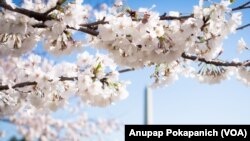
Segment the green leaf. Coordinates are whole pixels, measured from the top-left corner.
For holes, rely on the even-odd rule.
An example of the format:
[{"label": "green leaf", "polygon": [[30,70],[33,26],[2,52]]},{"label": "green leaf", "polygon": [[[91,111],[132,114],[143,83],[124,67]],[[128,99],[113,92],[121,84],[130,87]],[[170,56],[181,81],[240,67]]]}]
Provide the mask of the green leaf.
[{"label": "green leaf", "polygon": [[101,63],[102,62],[99,62],[96,68],[96,70],[100,70],[102,66]]},{"label": "green leaf", "polygon": [[157,37],[160,42],[162,42],[166,39],[164,37]]},{"label": "green leaf", "polygon": [[64,9],[59,5],[55,7],[57,8],[56,9],[61,12],[64,13]]},{"label": "green leaf", "polygon": [[198,38],[200,41],[200,43],[204,43],[206,41],[204,37],[200,36],[198,36]]},{"label": "green leaf", "polygon": [[230,0],[230,3],[234,3],[236,1],[234,0]]},{"label": "green leaf", "polygon": [[58,3],[58,4],[62,4],[66,2],[68,0],[59,0]]},{"label": "green leaf", "polygon": [[160,66],[161,65],[156,65],[155,68],[155,72],[159,72]]},{"label": "green leaf", "polygon": [[110,82],[108,83],[109,87],[116,89],[118,92],[119,88],[120,83],[119,82],[115,83],[114,81],[114,83]]},{"label": "green leaf", "polygon": [[49,16],[53,19],[57,19],[57,15],[54,13],[53,13]]},{"label": "green leaf", "polygon": [[95,75],[99,72],[102,67],[102,65],[100,61],[94,69],[94,72],[93,72]]}]

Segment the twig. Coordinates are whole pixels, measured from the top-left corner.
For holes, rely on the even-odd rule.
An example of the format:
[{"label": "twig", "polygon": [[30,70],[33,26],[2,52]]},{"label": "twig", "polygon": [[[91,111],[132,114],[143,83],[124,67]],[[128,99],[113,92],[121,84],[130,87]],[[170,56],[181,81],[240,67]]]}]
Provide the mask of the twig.
[{"label": "twig", "polygon": [[166,16],[166,13],[164,13],[161,17],[160,15],[160,20],[185,20],[189,18],[193,17],[193,14],[185,16],[176,17],[172,16]]},{"label": "twig", "polygon": [[53,20],[52,19],[52,17],[48,16],[43,13],[41,13],[37,12],[22,8],[18,7],[16,7],[14,8],[9,5],[4,1],[6,0],[0,0],[0,7],[3,7],[5,9],[18,13],[22,14],[35,19],[39,21]]},{"label": "twig", "polygon": [[248,67],[250,66],[250,62],[249,60],[242,62],[229,62],[216,59],[210,60],[209,61],[204,58],[196,57],[198,56],[191,55],[184,53],[182,54],[182,58],[194,61],[198,60],[196,61],[202,62],[207,64],[211,64],[217,66],[232,67],[238,67],[242,66],[243,67]]},{"label": "twig", "polygon": [[65,0],[58,0],[55,6],[43,13],[43,14],[47,16],[48,15],[50,15],[48,14],[55,10],[59,7],[64,3],[67,1]]},{"label": "twig", "polygon": [[[34,86],[38,84],[38,83],[34,81],[32,82],[21,82],[16,84],[11,87],[12,88],[14,89],[17,88],[22,88],[28,86]],[[59,76],[59,81],[75,81],[79,79],[76,77],[67,77],[61,76],[60,78]],[[8,85],[3,85],[1,86],[0,84],[0,91],[11,89],[10,88]],[[117,71],[120,73],[130,72],[128,71],[132,71],[136,70],[132,68],[130,69],[125,69]],[[50,80],[48,81],[52,81],[54,80]],[[107,74],[109,74],[108,72]]]},{"label": "twig", "polygon": [[232,11],[234,11],[246,9],[250,8],[249,3],[250,5],[250,1],[249,1],[247,2],[246,2],[239,6],[232,9]]},{"label": "twig", "polygon": [[[37,85],[37,82],[33,81],[35,82],[24,82],[16,84],[13,86],[12,87],[13,89],[18,88],[24,87],[27,86],[32,86]],[[7,90],[11,88],[7,85],[3,85],[1,86],[0,87],[0,91],[5,90]]]},{"label": "twig", "polygon": [[77,29],[73,27],[67,26],[68,29],[70,29],[83,32],[94,36],[98,36],[99,32],[96,31],[91,29],[85,28],[81,28]]},{"label": "twig", "polygon": [[129,68],[127,69],[120,70],[117,72],[122,73],[129,72],[130,71],[134,71],[136,69],[132,68]]},{"label": "twig", "polygon": [[105,16],[103,19],[95,22],[83,24],[80,24],[80,26],[87,27],[98,26],[96,25],[103,24],[107,24],[110,22],[106,21],[105,20]]},{"label": "twig", "polygon": [[250,26],[250,23],[247,24],[237,28],[237,30],[241,30]]}]

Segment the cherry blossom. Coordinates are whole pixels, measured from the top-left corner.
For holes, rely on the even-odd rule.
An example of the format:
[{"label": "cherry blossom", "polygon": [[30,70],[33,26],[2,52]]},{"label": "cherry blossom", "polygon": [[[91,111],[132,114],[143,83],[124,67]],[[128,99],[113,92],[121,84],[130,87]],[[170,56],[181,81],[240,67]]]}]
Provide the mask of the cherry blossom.
[{"label": "cherry blossom", "polygon": [[[77,65],[73,63],[63,62],[59,64],[55,64],[37,55],[31,54],[25,59],[9,57],[0,62],[1,66],[1,85],[6,85],[0,89],[2,89],[1,94],[1,104],[0,108],[2,116],[13,114],[17,111],[25,107],[35,107],[38,109],[45,109],[54,111],[60,107],[62,107],[66,104],[68,97],[77,96],[81,97],[84,103],[96,106],[106,106],[113,103],[115,101],[125,99],[128,95],[126,88],[127,82],[119,81],[119,74],[116,69],[116,66],[110,58],[104,55],[99,54],[95,57],[85,52],[85,53],[77,55]],[[15,85],[15,83],[19,83],[19,85]]]},{"label": "cherry blossom", "polygon": [[[244,25],[243,20],[244,16],[241,10],[249,8],[249,2],[244,3],[235,8],[231,0],[222,0],[218,2],[200,0],[189,14],[184,14],[179,11],[168,11],[162,14],[154,10],[155,5],[149,8],[132,9],[123,5],[123,1],[118,0],[111,6],[102,3],[99,9],[93,8],[82,0],[68,1],[64,0],[36,1],[24,0],[20,6],[15,4],[12,0],[1,0],[0,5],[0,82],[0,118],[8,118],[8,121],[17,125],[20,133],[27,139],[55,140],[59,137],[63,140],[78,140],[83,136],[88,136],[97,132],[97,126],[103,133],[108,133],[117,128],[116,124],[103,120],[99,120],[95,123],[87,124],[88,119],[84,115],[74,124],[55,119],[51,114],[61,108],[66,108],[70,103],[70,98],[75,97],[79,99],[81,103],[86,105],[104,107],[125,99],[129,95],[126,89],[129,82],[120,80],[119,75],[125,72],[148,67],[154,67],[151,77],[154,81],[152,87],[167,86],[178,80],[182,76],[194,79],[202,83],[217,84],[225,80],[235,77],[249,87],[250,83],[249,60],[241,61],[231,58],[233,61],[222,60],[220,55],[224,53],[224,41],[239,30],[249,27],[249,24]],[[77,52],[75,62],[56,62],[34,53],[38,45],[44,50],[54,56],[67,55]],[[238,53],[247,50],[247,43],[241,38],[238,42]],[[97,55],[90,54],[85,49],[86,45],[98,51]],[[89,133],[79,133],[80,125],[90,129]],[[55,132],[62,132],[62,129],[67,129],[65,136],[60,136]],[[84,33],[83,39],[75,38],[78,33]],[[74,133],[75,137],[66,136]],[[107,53],[102,54],[103,50]]]},{"label": "cherry blossom", "polygon": [[240,54],[241,53],[245,50],[248,49],[247,45],[243,38],[241,38],[238,42],[238,46],[237,50]]}]

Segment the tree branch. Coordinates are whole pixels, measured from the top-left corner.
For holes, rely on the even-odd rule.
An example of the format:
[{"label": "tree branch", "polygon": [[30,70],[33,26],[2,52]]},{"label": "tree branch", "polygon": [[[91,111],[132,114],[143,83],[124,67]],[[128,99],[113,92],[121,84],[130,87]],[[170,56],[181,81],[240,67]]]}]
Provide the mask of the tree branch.
[{"label": "tree branch", "polygon": [[245,9],[249,9],[250,7],[250,6],[246,6],[241,8],[236,9],[232,9],[232,11],[241,10]]},{"label": "tree branch", "polygon": [[[55,6],[43,13],[41,13],[26,9],[17,7],[13,8],[4,1],[6,0],[0,0],[0,7],[2,7],[5,9],[22,14],[35,19],[39,21],[43,21],[52,20],[53,18],[49,16],[48,16],[50,12],[57,9],[57,7],[62,5],[65,1],[63,0],[58,0],[57,4]],[[79,26],[86,27],[88,28],[83,28],[75,29],[77,28],[67,26],[68,30],[69,29],[80,31],[94,36],[96,36],[100,33],[97,31],[96,32],[96,28],[92,28],[93,26],[97,26],[100,24],[106,24],[109,22],[104,20],[106,19],[104,17],[102,20],[90,23],[82,24]],[[184,20],[193,17],[193,14],[185,16],[176,17],[172,16],[167,16],[165,12],[164,14],[160,16],[160,20]],[[248,5],[250,4],[250,1],[249,1],[235,8],[233,8],[233,11],[237,10],[241,10],[243,8],[250,8]],[[41,24],[33,25],[33,27],[38,28],[46,28],[47,26],[42,23]],[[239,29],[241,29],[240,27]]]},{"label": "tree branch", "polygon": [[0,0],[0,7],[1,7],[8,10],[18,13],[22,14],[35,19],[39,21],[53,20],[51,19],[53,18],[43,13],[40,13],[30,10],[18,7],[13,8],[4,1],[6,0]]},{"label": "tree branch", "polygon": [[95,22],[83,24],[80,24],[80,26],[81,26],[93,29],[93,26],[97,26],[101,24],[107,24],[110,22],[106,21],[105,20],[105,16],[103,19]]},{"label": "tree branch", "polygon": [[86,27],[90,27],[95,26],[101,24],[108,24],[110,22],[106,21],[100,20],[102,21],[97,21],[92,23],[80,24],[80,26]]},{"label": "tree branch", "polygon": [[[21,8],[15,7],[17,8],[13,8],[9,5],[3,0],[0,0],[0,7],[2,7],[11,11],[19,13],[36,19],[37,20],[41,21],[52,20],[50,19],[52,18],[47,15],[58,7],[56,6],[63,4],[63,0],[59,0],[57,3],[57,5],[53,7],[44,13],[40,13],[33,11]],[[232,62],[225,62],[217,60],[208,61],[203,58],[199,58],[196,56],[188,55],[184,53],[182,55],[183,58],[195,61],[196,60],[209,64],[211,64],[223,66],[250,66],[250,65],[249,61],[244,62],[240,63]],[[96,26],[100,24],[105,24],[109,22],[104,20],[106,19],[105,18],[100,21],[93,22],[93,23],[82,24],[79,26],[84,26],[78,29],[77,29],[73,27],[67,26],[68,29],[70,29],[86,33],[91,35],[96,36],[100,33],[99,32],[93,29],[89,29],[89,27]],[[194,14],[179,17],[167,16],[165,12],[164,14],[160,16],[160,20],[184,20],[194,16],[192,15]],[[232,11],[240,10],[248,8],[250,8],[250,1],[248,1],[239,6],[232,9]],[[26,83],[13,86],[13,88],[17,87],[21,87],[24,85],[32,85],[36,85],[35,82],[30,82],[28,83],[26,84]],[[42,28],[46,28],[47,26],[43,24],[38,24],[33,26],[33,27]],[[250,26],[250,22],[249,24],[247,24],[236,29],[239,30],[240,30]],[[0,90],[8,88],[8,86],[0,86]],[[83,27],[87,27],[88,28],[83,28]]]},{"label": "tree branch", "polygon": [[48,26],[43,23],[39,23],[31,26],[34,28],[47,28]]},{"label": "tree branch", "polygon": [[250,5],[250,1],[249,1],[247,2],[246,2],[239,6],[232,9],[232,11],[234,11],[246,9],[250,8],[249,3]]},{"label": "tree branch", "polygon": [[94,36],[98,36],[99,32],[97,32],[97,31],[86,28],[81,28],[77,29],[73,27],[67,26],[68,29],[70,29],[83,32]]},{"label": "tree branch", "polygon": [[230,62],[214,59],[209,61],[204,58],[199,57],[192,55],[188,55],[190,54],[183,53],[182,56],[182,58],[194,61],[197,61],[202,62],[207,64],[211,64],[217,66],[232,67],[241,67],[239,66],[249,67],[250,65],[250,60],[249,60],[242,62]]},{"label": "tree branch", "polygon": [[[24,82],[18,83],[12,86],[13,87],[10,87],[14,89],[17,88],[21,88],[29,86],[34,86],[38,84],[38,83],[34,81],[32,82]],[[78,80],[78,77],[67,77],[61,76],[60,78],[59,76],[59,81],[74,81]],[[132,71],[136,70],[134,68],[130,68],[128,69],[123,69],[118,71],[119,73],[123,73],[131,71]],[[11,89],[10,88],[8,85],[0,85],[0,91]],[[109,74],[111,73],[107,73],[107,75]],[[48,81],[52,81],[54,80],[50,80]]]},{"label": "tree branch", "polygon": [[136,69],[133,68],[130,68],[126,69],[120,70],[117,72],[122,73],[133,71]]},{"label": "tree branch", "polygon": [[[37,82],[33,81],[35,82],[24,82],[16,84],[13,86],[12,87],[13,89],[17,88],[21,88],[27,86],[32,86],[37,85]],[[3,85],[1,86],[0,87],[0,91],[5,90],[7,90],[11,88],[7,85]]]},{"label": "tree branch", "polygon": [[241,30],[250,26],[250,23],[247,24],[237,28],[237,30]]},{"label": "tree branch", "polygon": [[[67,26],[65,27],[68,29],[69,29],[73,30],[78,31],[89,34],[93,36],[98,36],[99,32],[95,30],[87,28],[82,28],[82,27],[78,29],[73,27]],[[38,24],[32,25],[32,27],[37,28],[47,28],[48,26],[42,23],[40,23]]]},{"label": "tree branch", "polygon": [[48,14],[55,10],[59,7],[64,3],[67,1],[65,0],[58,0],[55,6],[51,8],[42,14],[46,15],[50,15]]},{"label": "tree branch", "polygon": [[160,20],[185,20],[194,16],[193,14],[185,16],[176,17],[172,16],[167,16],[165,12],[164,14],[160,16]]}]

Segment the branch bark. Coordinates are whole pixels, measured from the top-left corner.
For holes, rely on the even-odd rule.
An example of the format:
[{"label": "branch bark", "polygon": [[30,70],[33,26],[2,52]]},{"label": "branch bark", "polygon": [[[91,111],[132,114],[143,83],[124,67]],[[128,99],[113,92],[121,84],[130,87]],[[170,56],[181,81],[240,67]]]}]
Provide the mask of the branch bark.
[{"label": "branch bark", "polygon": [[166,16],[166,13],[164,13],[164,14],[160,16],[160,20],[185,20],[194,16],[193,14],[185,16],[176,17],[172,16]]},{"label": "branch bark", "polygon": [[237,28],[237,30],[241,30],[246,28],[250,26],[250,23],[249,23],[247,24],[246,24],[242,26]]},{"label": "branch bark", "polygon": [[248,1],[239,6],[232,9],[232,11],[234,11],[246,9],[250,8],[249,4],[250,6],[250,1]]},{"label": "branch bark", "polygon": [[0,7],[1,7],[10,11],[16,12],[17,13],[22,14],[35,19],[39,21],[43,21],[50,20],[53,18],[43,13],[41,13],[30,10],[18,7],[16,7],[14,8],[9,5],[4,1],[6,0],[0,0]]},{"label": "branch bark", "polygon": [[207,60],[204,58],[199,57],[192,55],[184,53],[182,54],[182,58],[194,61],[197,61],[202,62],[207,64],[211,64],[217,66],[232,67],[249,67],[250,65],[250,60],[248,60],[241,62],[229,62],[216,59],[212,60]]},{"label": "branch bark", "polygon": [[67,1],[65,0],[58,0],[55,6],[51,8],[44,13],[42,14],[47,15],[48,15],[53,11],[57,9],[59,7],[65,2]]},{"label": "branch bark", "polygon": [[[0,0],[0,7],[1,7],[8,10],[22,14],[35,19],[39,21],[42,21],[53,20],[52,17],[48,16],[52,11],[56,10],[58,6],[62,5],[64,3],[60,0],[58,1],[57,5],[53,7],[44,13],[40,13],[33,11],[17,7],[13,8],[9,5],[3,0]],[[242,66],[249,67],[250,65],[250,61],[238,62],[229,62],[218,60],[211,60],[209,61],[204,58],[201,58],[196,56],[183,53],[182,58],[194,61],[198,61],[203,62],[208,64],[212,64],[218,66],[230,66],[237,67]],[[79,25],[83,27],[77,29],[73,27],[67,26],[68,29],[70,29],[82,32],[89,34],[93,36],[98,36],[99,32],[96,30],[90,27],[97,26],[100,24],[107,24],[108,22],[109,21],[105,21],[105,17],[103,20],[85,24],[83,24]],[[161,20],[184,20],[194,16],[192,15],[194,14],[179,17],[167,16],[166,13],[161,16],[160,17]],[[33,81],[35,82],[25,82],[14,85],[12,88],[19,88],[27,86],[37,85],[37,82]],[[250,1],[248,1],[239,6],[232,9],[232,11],[240,10],[248,8],[250,8]],[[60,81],[73,81],[77,79],[76,77],[69,78],[67,77],[60,77]],[[32,27],[41,28],[46,28],[47,26],[42,23],[40,24],[35,25]],[[0,91],[3,90],[8,90],[10,86],[4,85],[0,87]],[[237,30],[240,30],[250,26],[250,23],[245,25],[238,28]],[[127,69],[119,71],[121,73],[130,71],[135,69]]]},{"label": "branch bark", "polygon": [[[11,87],[12,89],[21,88],[29,86],[34,86],[38,84],[36,81],[32,81],[34,82],[21,82],[16,84]],[[78,80],[78,77],[67,77],[61,76],[60,78],[59,76],[59,81],[74,81]],[[118,71],[119,73],[123,73],[131,71],[132,71],[136,70],[134,68],[130,68],[128,69],[123,69]],[[8,85],[0,85],[0,91],[7,90],[11,89],[10,88]],[[54,80],[50,80],[48,81],[52,81]],[[107,75],[109,74],[108,72]]]},{"label": "branch bark", "polygon": [[22,14],[35,19],[39,21],[43,21],[43,22],[48,20],[52,20],[53,18],[49,16],[49,12],[50,13],[55,10],[65,2],[64,0],[58,0],[58,1],[55,6],[46,11],[47,12],[41,13],[30,10],[18,7],[16,7],[14,8],[7,4],[5,0],[0,0],[0,7],[1,7],[8,10],[18,13]]},{"label": "branch bark", "polygon": [[68,29],[70,29],[82,32],[89,34],[93,36],[98,36],[99,32],[98,31],[86,28],[82,28],[82,27],[78,29],[77,29],[73,27],[67,26]]},{"label": "branch bark", "polygon": [[[24,82],[16,84],[13,86],[12,87],[13,89],[18,88],[20,88],[28,86],[32,86],[37,85],[37,82],[33,81],[35,82]],[[7,90],[11,88],[7,85],[3,85],[1,86],[0,87],[0,91],[5,90]]]}]

